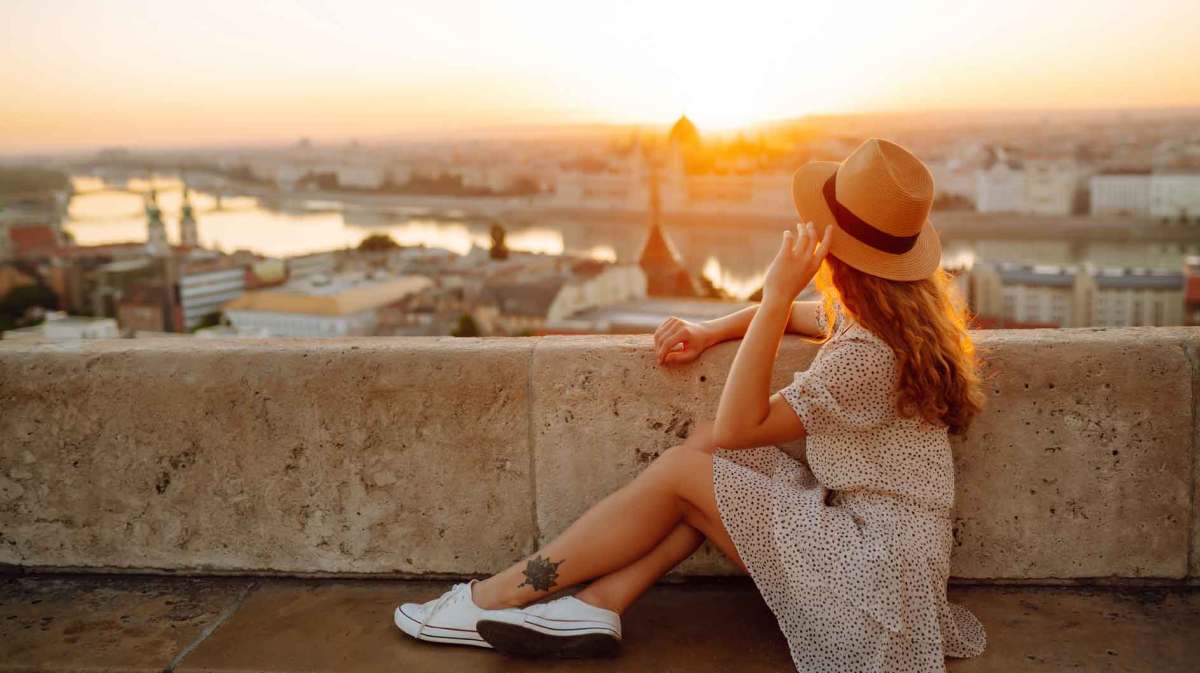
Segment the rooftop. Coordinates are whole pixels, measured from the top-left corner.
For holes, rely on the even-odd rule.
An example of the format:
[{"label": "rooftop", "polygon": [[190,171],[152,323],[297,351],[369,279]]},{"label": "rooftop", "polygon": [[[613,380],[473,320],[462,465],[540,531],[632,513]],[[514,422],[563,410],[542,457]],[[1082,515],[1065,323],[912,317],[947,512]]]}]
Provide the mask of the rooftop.
[{"label": "rooftop", "polygon": [[343,274],[332,278],[319,275],[292,282],[278,288],[248,292],[224,305],[224,310],[235,310],[334,316],[351,314],[382,307],[431,286],[434,282],[425,276],[412,276],[372,278],[362,274]]}]

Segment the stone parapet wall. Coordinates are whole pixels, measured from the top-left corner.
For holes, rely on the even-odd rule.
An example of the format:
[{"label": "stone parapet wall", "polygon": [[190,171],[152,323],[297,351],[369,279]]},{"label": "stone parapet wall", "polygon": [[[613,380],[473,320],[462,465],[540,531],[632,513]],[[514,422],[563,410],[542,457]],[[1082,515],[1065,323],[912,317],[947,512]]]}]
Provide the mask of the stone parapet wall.
[{"label": "stone parapet wall", "polygon": [[[311,340],[113,340],[40,345],[0,343],[0,564],[19,567],[224,573],[466,575],[496,571],[549,539],[597,499],[618,487],[713,413],[738,342],[720,344],[688,367],[656,367],[650,336],[455,339],[427,338]],[[1039,582],[1200,580],[1200,518],[1197,514],[1200,328],[981,331],[975,335],[986,366],[988,405],[968,434],[954,441],[958,479],[953,573],[958,579]],[[813,343],[789,335],[781,347],[772,389],[783,387],[816,353]],[[731,566],[707,547],[679,568],[683,575],[729,574]]]}]

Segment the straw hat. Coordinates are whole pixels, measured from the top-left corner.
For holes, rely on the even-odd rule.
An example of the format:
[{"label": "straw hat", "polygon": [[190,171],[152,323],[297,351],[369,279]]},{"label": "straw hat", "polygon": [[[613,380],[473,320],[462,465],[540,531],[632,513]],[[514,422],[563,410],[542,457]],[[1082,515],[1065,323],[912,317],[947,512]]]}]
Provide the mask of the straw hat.
[{"label": "straw hat", "polygon": [[934,191],[933,177],[926,165],[905,148],[886,140],[872,138],[864,142],[842,162],[812,161],[801,167],[793,176],[793,200],[802,221],[812,221],[822,236],[826,226],[834,226],[829,252],[850,266],[869,274],[893,280],[917,280],[930,277],[939,266],[941,255],[940,241],[929,220]]}]

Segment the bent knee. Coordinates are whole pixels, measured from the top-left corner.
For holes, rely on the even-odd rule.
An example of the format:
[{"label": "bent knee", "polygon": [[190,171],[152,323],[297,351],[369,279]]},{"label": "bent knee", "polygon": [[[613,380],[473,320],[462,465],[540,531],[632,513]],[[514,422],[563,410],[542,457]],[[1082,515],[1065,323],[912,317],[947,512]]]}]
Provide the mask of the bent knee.
[{"label": "bent knee", "polygon": [[703,453],[711,454],[719,448],[715,442],[714,423],[712,420],[705,420],[697,423],[694,428],[681,446]]},{"label": "bent knee", "polygon": [[674,478],[681,474],[691,474],[703,469],[704,465],[711,462],[712,458],[708,452],[701,451],[685,443],[670,447],[662,452],[646,470],[665,478]]}]

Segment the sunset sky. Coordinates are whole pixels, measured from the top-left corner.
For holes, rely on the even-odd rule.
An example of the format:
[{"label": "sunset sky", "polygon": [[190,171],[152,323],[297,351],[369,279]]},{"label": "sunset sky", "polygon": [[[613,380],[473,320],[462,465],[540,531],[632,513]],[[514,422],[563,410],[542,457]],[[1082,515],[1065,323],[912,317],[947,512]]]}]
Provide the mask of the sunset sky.
[{"label": "sunset sky", "polygon": [[1200,105],[1200,1],[1093,1],[887,2],[866,10],[863,3],[821,2],[526,2],[270,0],[158,0],[3,0],[0,5],[0,153],[121,145],[139,147],[292,140],[430,136],[542,123],[606,122],[666,124],[684,111],[706,130],[812,113],[890,110],[1159,107]]}]

